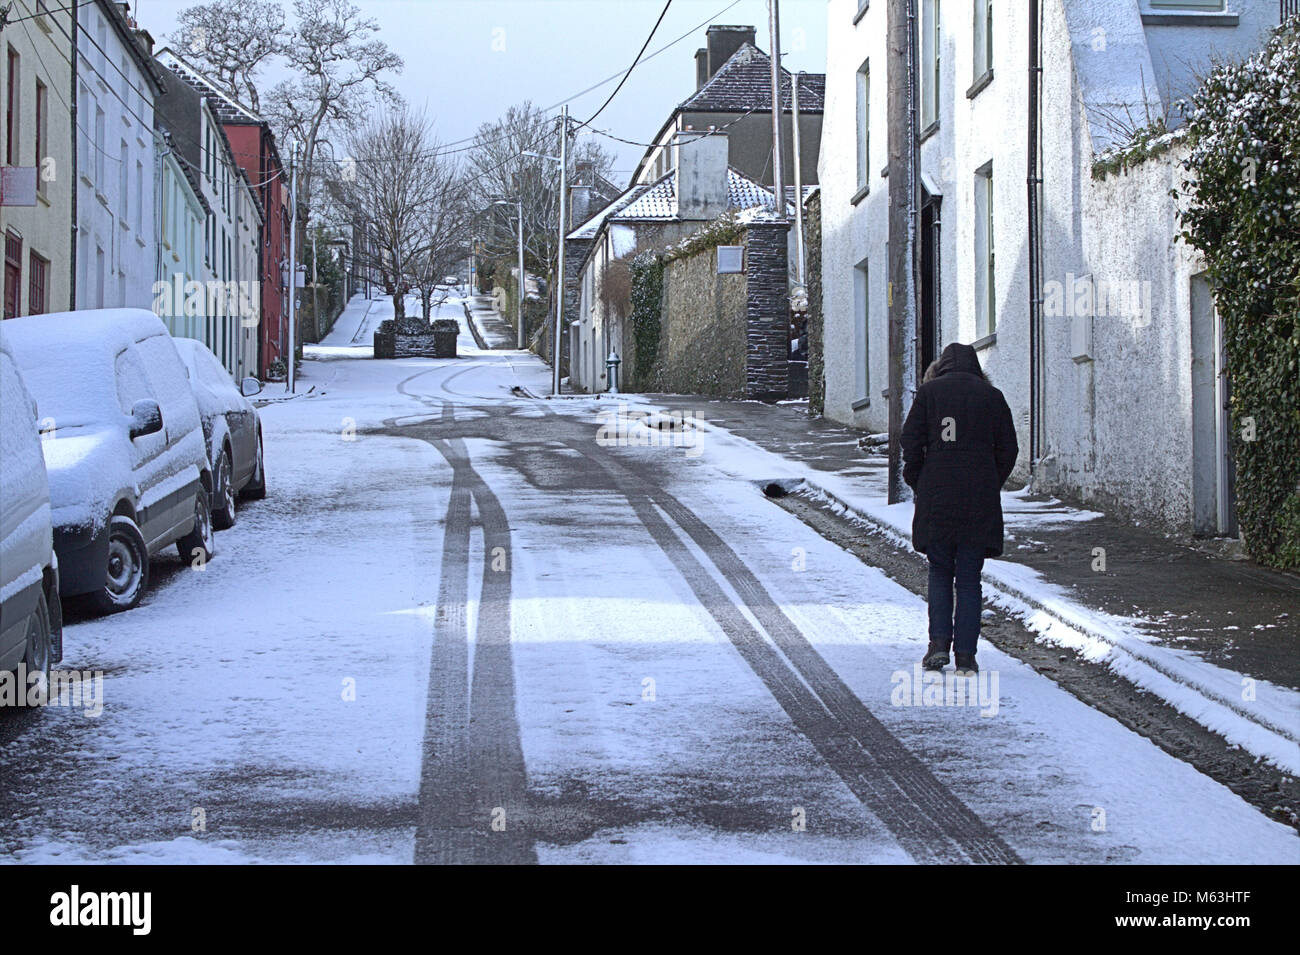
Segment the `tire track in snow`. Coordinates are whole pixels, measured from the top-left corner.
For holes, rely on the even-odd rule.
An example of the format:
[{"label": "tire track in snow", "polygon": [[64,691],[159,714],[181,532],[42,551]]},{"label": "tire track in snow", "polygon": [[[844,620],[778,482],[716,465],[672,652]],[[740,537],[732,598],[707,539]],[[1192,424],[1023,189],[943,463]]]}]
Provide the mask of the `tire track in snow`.
[{"label": "tire track in snow", "polygon": [[[886,825],[902,847],[920,863],[1020,863],[1020,857],[878,721],[787,616],[729,545],[675,497],[618,462],[591,455],[579,441],[564,443],[606,471],[657,544],[677,568],[705,608],[799,729],[866,807]],[[769,645],[667,523],[656,508],[668,515],[698,546],[745,603],[776,646]]]},{"label": "tire track in snow", "polygon": [[[510,614],[512,560],[509,524],[500,502],[473,468],[462,440],[438,438],[438,430],[454,423],[454,406],[442,400],[439,427],[384,425],[390,433],[416,437],[434,446],[452,469],[453,480],[445,525],[433,648],[427,696],[415,854],[416,864],[463,863],[534,863],[538,860],[527,825],[526,778],[515,699]],[[485,551],[472,666],[469,655],[467,614],[471,515],[471,499],[478,510]],[[432,401],[401,391],[428,404]]]}]

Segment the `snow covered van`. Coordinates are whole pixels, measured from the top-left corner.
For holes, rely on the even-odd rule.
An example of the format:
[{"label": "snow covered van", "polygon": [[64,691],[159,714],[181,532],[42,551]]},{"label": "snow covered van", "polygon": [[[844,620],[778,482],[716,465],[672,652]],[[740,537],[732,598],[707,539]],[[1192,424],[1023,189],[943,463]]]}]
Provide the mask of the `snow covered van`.
[{"label": "snow covered van", "polygon": [[53,549],[49,492],[34,403],[15,364],[0,325],[0,670],[14,671],[24,664],[27,674],[48,670],[62,658],[62,623],[57,564]]},{"label": "snow covered van", "polygon": [[212,484],[198,409],[179,355],[163,323],[148,310],[112,309],[38,315],[5,321],[5,338],[36,404],[40,418],[62,592],[65,596],[84,595],[100,613],[134,608],[148,585],[150,558],[174,543],[185,562],[210,559],[214,546],[209,494]]}]

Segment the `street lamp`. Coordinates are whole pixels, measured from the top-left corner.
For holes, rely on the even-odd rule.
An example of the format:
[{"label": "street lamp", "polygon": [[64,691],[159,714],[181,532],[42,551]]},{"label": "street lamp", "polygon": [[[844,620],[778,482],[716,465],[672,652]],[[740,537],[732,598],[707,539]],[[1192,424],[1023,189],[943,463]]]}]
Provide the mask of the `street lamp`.
[{"label": "street lamp", "polygon": [[564,246],[567,215],[567,155],[568,109],[566,104],[561,112],[560,155],[557,157],[524,150],[521,155],[558,162],[560,167],[559,241],[556,292],[556,309],[553,339],[553,377],[552,394],[557,397],[561,392],[561,383],[560,367],[562,351],[561,335],[563,311],[565,268]]},{"label": "street lamp", "polygon": [[499,199],[494,201],[492,205],[515,205],[517,209],[518,221],[518,285],[517,308],[517,347],[522,350],[525,346],[524,313],[523,305],[526,287],[524,259],[524,230],[522,200],[513,200]]}]

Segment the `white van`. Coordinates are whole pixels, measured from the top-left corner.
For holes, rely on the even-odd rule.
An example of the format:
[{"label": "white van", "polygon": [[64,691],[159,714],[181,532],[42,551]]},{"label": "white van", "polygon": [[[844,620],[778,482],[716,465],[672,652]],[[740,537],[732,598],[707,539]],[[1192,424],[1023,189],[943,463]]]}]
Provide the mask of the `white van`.
[{"label": "white van", "polygon": [[14,671],[23,665],[28,675],[45,672],[62,658],[62,620],[57,563],[53,551],[50,501],[34,403],[23,382],[0,327],[0,670]]},{"label": "white van", "polygon": [[215,550],[209,497],[213,485],[199,414],[183,364],[164,324],[151,312],[140,309],[110,309],[48,314],[7,320],[4,335],[38,408],[63,596],[85,595],[101,613],[134,608],[148,585],[149,559],[174,543],[186,563],[209,560]]}]

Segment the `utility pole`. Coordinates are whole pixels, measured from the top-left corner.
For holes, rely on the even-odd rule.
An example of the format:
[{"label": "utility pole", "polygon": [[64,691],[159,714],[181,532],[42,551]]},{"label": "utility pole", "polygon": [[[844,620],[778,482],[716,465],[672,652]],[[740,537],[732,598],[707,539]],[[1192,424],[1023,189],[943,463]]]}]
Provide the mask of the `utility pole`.
[{"label": "utility pole", "polygon": [[518,217],[518,267],[519,273],[517,303],[517,348],[521,350],[525,348],[524,303],[526,292],[526,281],[524,251],[524,227],[522,198],[517,201]]},{"label": "utility pole", "polygon": [[295,141],[291,154],[290,227],[289,273],[288,277],[289,289],[288,344],[286,387],[287,393],[293,393],[295,389],[296,317],[297,279],[297,245],[296,241],[297,227],[297,163],[298,145]]},{"label": "utility pole", "polygon": [[889,365],[888,423],[889,435],[888,503],[899,503],[908,497],[902,474],[901,434],[906,406],[910,404],[916,386],[915,347],[917,304],[917,221],[919,208],[917,154],[916,0],[887,0],[887,75],[888,95],[887,114],[889,161],[888,329]]},{"label": "utility pole", "polygon": [[781,92],[781,64],[779,16],[779,0],[768,0],[771,57],[772,126],[773,156],[772,160],[773,174],[773,208],[779,218],[785,219],[784,189],[782,163],[782,139],[781,122],[783,114]]},{"label": "utility pole", "polygon": [[797,282],[802,294],[806,295],[805,249],[800,140],[799,87],[800,81],[804,73],[801,71],[793,77],[792,90],[792,136],[793,158],[793,177],[795,196],[796,222]]},{"label": "utility pole", "polygon": [[561,392],[562,323],[564,307],[565,261],[564,246],[567,229],[567,149],[568,127],[568,106],[564,105],[561,110],[559,162],[560,166],[559,223],[559,236],[557,281],[555,290],[556,308],[553,348],[553,383],[552,394],[558,396]]}]

